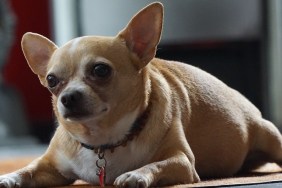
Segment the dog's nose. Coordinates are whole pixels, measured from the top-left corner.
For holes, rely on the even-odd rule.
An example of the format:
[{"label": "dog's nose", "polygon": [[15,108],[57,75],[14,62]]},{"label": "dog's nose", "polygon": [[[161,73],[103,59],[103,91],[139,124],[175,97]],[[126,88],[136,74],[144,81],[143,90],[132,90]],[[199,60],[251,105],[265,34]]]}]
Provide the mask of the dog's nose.
[{"label": "dog's nose", "polygon": [[82,98],[82,93],[78,91],[74,91],[69,93],[64,94],[61,98],[61,102],[64,106],[64,107],[68,109],[72,109],[73,107],[77,106],[79,102]]}]

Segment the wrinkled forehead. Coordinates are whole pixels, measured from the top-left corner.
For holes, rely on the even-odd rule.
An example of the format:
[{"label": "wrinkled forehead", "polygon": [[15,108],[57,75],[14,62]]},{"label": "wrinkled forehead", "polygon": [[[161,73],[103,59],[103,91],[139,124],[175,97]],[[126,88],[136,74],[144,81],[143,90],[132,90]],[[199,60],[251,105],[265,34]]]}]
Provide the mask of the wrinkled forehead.
[{"label": "wrinkled forehead", "polygon": [[67,53],[70,55],[77,55],[77,53],[88,53],[86,54],[93,53],[97,53],[101,55],[102,55],[108,50],[114,47],[116,43],[116,41],[114,37],[107,37],[89,36],[84,36],[86,37],[82,37],[76,38],[72,40],[67,43],[62,47],[63,53]]},{"label": "wrinkled forehead", "polygon": [[57,70],[61,68],[66,69],[73,70],[77,68],[77,66],[82,66],[88,62],[95,61],[113,61],[113,59],[117,58],[120,50],[124,49],[125,45],[121,41],[117,41],[117,39],[112,37],[95,37],[85,36],[87,37],[82,37],[74,39],[55,51],[48,66],[50,71],[55,65]]},{"label": "wrinkled forehead", "polygon": [[105,56],[109,50],[113,49],[115,45],[115,41],[114,38],[110,37],[93,37],[87,36],[85,37],[81,37],[73,39],[57,50],[55,52],[53,56],[57,59],[65,59],[63,58],[72,59],[77,59],[92,55],[93,56]]}]

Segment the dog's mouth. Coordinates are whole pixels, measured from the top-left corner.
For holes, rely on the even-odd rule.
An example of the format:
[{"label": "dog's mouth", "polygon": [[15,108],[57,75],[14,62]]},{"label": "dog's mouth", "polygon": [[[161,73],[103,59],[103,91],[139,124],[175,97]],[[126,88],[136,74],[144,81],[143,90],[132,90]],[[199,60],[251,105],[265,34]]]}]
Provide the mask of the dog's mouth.
[{"label": "dog's mouth", "polygon": [[101,110],[97,112],[90,112],[86,110],[79,109],[75,110],[65,110],[65,112],[63,114],[64,119],[66,119],[68,121],[83,121],[89,119],[91,119],[99,117],[103,114],[107,113],[108,112],[108,108],[106,107]]},{"label": "dog's mouth", "polygon": [[78,119],[77,120],[86,118],[91,115],[89,114],[91,113],[78,111],[77,112],[73,111],[66,110],[66,111],[63,115],[64,118],[67,119],[74,120]]}]

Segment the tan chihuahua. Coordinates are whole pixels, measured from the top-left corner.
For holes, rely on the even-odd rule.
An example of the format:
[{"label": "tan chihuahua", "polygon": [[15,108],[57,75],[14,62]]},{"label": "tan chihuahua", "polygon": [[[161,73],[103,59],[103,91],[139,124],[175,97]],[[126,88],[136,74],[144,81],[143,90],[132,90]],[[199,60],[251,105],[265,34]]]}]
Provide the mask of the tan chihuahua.
[{"label": "tan chihuahua", "polygon": [[44,187],[68,185],[76,180],[81,179],[94,185],[114,185],[118,187],[145,187],[189,183],[199,182],[200,178],[219,177],[226,177],[234,175],[246,165],[263,160],[282,163],[282,138],[277,128],[270,122],[262,118],[260,111],[238,92],[230,88],[213,76],[195,67],[181,63],[154,58],[161,34],[163,21],[163,6],[159,3],[153,3],[141,10],[116,37],[105,37],[89,36],[73,39],[59,49],[54,43],[39,34],[27,33],[22,38],[22,49],[32,71],[37,74],[43,86],[47,87],[53,95],[53,108],[59,125],[46,153],[26,167],[15,172],[0,177],[0,187]]}]

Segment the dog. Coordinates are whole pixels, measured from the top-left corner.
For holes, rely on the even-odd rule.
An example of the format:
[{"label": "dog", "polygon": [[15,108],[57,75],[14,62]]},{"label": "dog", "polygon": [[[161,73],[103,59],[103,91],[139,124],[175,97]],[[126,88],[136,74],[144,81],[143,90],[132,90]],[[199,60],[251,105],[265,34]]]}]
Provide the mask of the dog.
[{"label": "dog", "polygon": [[149,5],[137,13],[130,21],[127,26],[114,37],[108,37],[88,36],[76,38],[59,48],[51,41],[43,36],[33,33],[26,33],[22,39],[22,50],[31,69],[38,77],[40,81],[52,94],[53,109],[57,120],[58,126],[45,154],[27,166],[15,172],[0,176],[0,187],[43,187],[60,186],[72,184],[76,179],[81,179],[94,185],[114,185],[118,187],[140,187],[163,186],[199,182],[201,178],[215,178],[232,176],[251,164],[256,165],[263,161],[282,163],[282,138],[278,129],[270,122],[262,118],[260,111],[250,102],[238,92],[232,89],[210,74],[200,69],[187,64],[155,58],[156,51],[161,35],[163,23],[163,7],[161,3],[156,2]]}]

